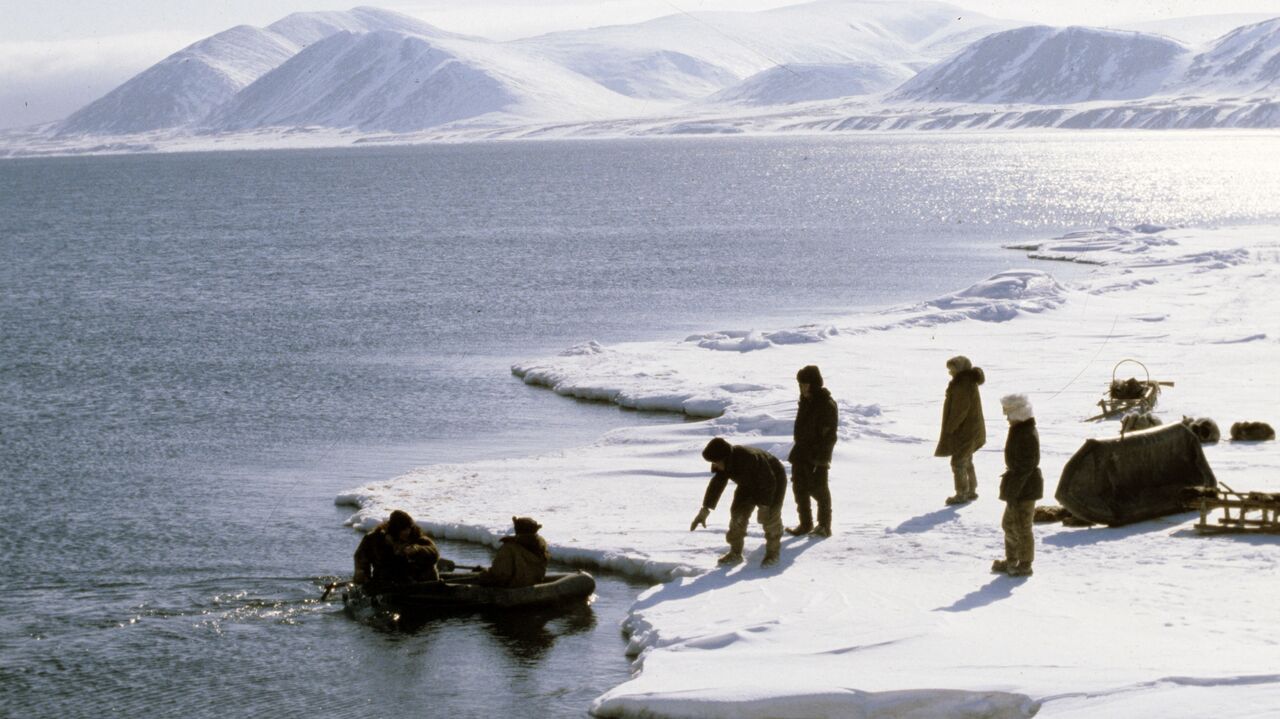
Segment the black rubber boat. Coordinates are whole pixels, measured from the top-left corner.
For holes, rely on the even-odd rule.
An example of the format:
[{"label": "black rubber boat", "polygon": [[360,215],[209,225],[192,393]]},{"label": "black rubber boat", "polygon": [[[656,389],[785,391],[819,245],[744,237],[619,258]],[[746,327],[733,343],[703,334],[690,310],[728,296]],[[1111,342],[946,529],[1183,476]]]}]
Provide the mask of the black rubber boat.
[{"label": "black rubber boat", "polygon": [[524,588],[505,588],[481,586],[468,582],[478,576],[474,574],[445,574],[440,581],[378,587],[363,585],[348,589],[342,596],[346,612],[359,619],[371,618],[385,614],[425,616],[475,610],[506,610],[547,607],[586,601],[594,592],[596,583],[591,575],[583,571],[568,574],[548,575],[542,583]]}]

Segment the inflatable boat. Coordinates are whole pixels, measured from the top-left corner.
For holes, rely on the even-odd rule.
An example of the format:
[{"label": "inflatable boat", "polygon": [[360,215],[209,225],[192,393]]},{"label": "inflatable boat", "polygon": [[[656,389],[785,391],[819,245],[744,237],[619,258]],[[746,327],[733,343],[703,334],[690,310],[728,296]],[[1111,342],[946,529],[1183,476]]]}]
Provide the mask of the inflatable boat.
[{"label": "inflatable boat", "polygon": [[594,592],[596,584],[594,578],[586,572],[578,571],[570,574],[548,575],[543,582],[529,587],[513,588],[483,586],[472,583],[477,574],[443,574],[441,581],[383,586],[358,585],[344,592],[343,600],[346,611],[358,619],[382,613],[425,615],[473,610],[507,610],[544,607],[586,601]]}]

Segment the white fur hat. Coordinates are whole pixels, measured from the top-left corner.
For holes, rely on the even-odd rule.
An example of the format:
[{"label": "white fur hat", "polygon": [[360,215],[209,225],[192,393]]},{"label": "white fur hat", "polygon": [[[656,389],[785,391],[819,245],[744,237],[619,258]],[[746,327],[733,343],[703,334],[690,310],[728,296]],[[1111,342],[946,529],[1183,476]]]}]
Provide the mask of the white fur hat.
[{"label": "white fur hat", "polygon": [[1023,421],[1033,418],[1034,414],[1032,406],[1029,400],[1025,394],[1010,394],[1001,398],[1002,409],[1005,415],[1012,421]]}]

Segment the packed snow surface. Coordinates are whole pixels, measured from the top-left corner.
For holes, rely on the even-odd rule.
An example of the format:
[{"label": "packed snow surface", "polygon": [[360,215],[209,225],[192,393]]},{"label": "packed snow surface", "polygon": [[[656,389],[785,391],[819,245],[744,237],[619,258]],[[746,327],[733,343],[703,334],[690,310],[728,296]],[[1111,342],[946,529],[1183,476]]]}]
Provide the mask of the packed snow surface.
[{"label": "packed snow surface", "polygon": [[[436,535],[496,544],[515,513],[537,516],[556,559],[661,581],[636,599],[626,623],[636,674],[594,701],[591,712],[610,717],[1251,717],[1280,713],[1280,610],[1275,601],[1280,544],[1275,536],[1198,536],[1190,512],[1120,528],[1036,525],[1035,576],[1017,579],[989,573],[990,561],[1003,553],[998,486],[1005,432],[998,397],[1027,392],[1037,413],[1048,504],[1063,464],[1089,438],[1116,435],[1116,421],[1087,422],[1120,360],[1138,358],[1157,379],[1176,382],[1162,393],[1156,412],[1170,423],[1184,415],[1214,418],[1223,428],[1240,419],[1278,422],[1280,321],[1273,289],[1280,280],[1280,227],[1198,229],[1145,226],[1077,232],[1012,249],[1094,266],[1087,278],[1066,285],[1040,270],[1008,271],[940,297],[793,328],[727,328],[665,341],[606,346],[592,341],[513,367],[515,375],[563,394],[687,414],[702,421],[614,430],[588,446],[520,459],[429,467],[350,491],[336,500],[357,507],[350,524],[368,529],[395,507],[406,508]],[[835,536],[785,538],[779,566],[761,569],[763,534],[753,523],[743,566],[716,567],[728,519],[728,498],[712,513],[708,529],[688,530],[710,475],[698,452],[713,435],[787,456],[796,404],[795,371],[817,363],[840,408],[839,439],[831,472]],[[983,399],[989,442],[976,456],[980,500],[962,507],[943,506],[953,486],[947,460],[933,457],[949,356],[965,354],[986,371]],[[1237,490],[1280,491],[1280,447],[1274,442],[1219,442],[1204,447],[1216,477]],[[795,506],[788,496],[783,517],[794,523]]]}]

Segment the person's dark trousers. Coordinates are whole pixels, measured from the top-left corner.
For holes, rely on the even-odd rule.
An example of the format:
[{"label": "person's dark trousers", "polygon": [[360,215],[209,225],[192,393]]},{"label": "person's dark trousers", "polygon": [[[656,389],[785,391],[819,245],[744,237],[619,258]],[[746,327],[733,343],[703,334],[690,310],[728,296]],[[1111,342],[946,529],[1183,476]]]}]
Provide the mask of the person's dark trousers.
[{"label": "person's dark trousers", "polygon": [[793,493],[796,503],[801,527],[810,527],[813,523],[811,499],[817,503],[817,525],[829,529],[831,524],[831,501],[828,480],[829,468],[805,464],[792,464],[792,479]]}]

